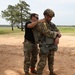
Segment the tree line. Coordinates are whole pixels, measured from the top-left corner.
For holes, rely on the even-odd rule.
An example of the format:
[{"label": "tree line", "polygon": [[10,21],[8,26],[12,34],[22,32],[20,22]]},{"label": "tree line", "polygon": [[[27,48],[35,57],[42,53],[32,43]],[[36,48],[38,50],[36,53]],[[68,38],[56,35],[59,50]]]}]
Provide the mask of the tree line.
[{"label": "tree line", "polygon": [[17,25],[18,28],[20,24],[21,26],[21,31],[23,31],[23,23],[24,25],[26,21],[29,20],[30,12],[30,5],[25,2],[26,1],[21,1],[19,0],[19,3],[15,4],[14,6],[10,5],[8,5],[8,6],[5,10],[1,11],[3,13],[1,15],[3,16],[1,17],[10,22],[12,29],[12,31],[15,30],[13,29],[14,25]]}]

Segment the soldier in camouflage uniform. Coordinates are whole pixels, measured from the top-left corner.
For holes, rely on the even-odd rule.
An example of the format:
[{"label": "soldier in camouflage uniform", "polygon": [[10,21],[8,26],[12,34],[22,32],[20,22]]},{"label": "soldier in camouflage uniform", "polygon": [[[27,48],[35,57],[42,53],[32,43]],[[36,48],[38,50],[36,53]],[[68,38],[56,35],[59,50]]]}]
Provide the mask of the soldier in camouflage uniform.
[{"label": "soldier in camouflage uniform", "polygon": [[[35,37],[36,42],[38,42],[40,47],[40,55],[39,53],[40,59],[37,66],[37,75],[42,75],[44,67],[45,67],[47,58],[48,58],[48,66],[50,73],[49,75],[56,75],[53,70],[54,58],[54,54],[56,50],[57,52],[58,47],[59,46],[57,46],[59,42],[59,37],[60,39],[61,35],[59,31],[55,25],[55,23],[54,25],[51,21],[52,19],[55,15],[53,11],[54,10],[48,9],[47,8],[44,12],[45,21],[46,22],[38,23],[36,27],[36,31],[38,32],[38,35],[36,33]],[[37,38],[36,36],[37,35]]]},{"label": "soldier in camouflage uniform", "polygon": [[30,75],[29,72],[29,68],[30,68],[32,73],[36,74],[38,72],[35,70],[35,66],[37,61],[37,56],[38,52],[37,45],[35,43],[33,32],[33,26],[29,24],[31,23],[38,20],[38,15],[36,13],[32,13],[30,19],[31,17],[31,20],[27,22],[26,21],[25,30],[25,35],[24,39],[25,37],[24,42],[24,67],[25,75]]}]

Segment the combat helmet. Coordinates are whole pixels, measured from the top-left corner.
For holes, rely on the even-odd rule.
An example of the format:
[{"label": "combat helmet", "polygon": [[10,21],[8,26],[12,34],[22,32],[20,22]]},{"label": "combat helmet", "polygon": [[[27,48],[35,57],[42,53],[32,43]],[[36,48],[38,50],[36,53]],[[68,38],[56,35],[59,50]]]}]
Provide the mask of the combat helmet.
[{"label": "combat helmet", "polygon": [[54,11],[50,9],[46,9],[43,14],[43,15],[47,15],[51,17],[54,17],[55,15]]}]

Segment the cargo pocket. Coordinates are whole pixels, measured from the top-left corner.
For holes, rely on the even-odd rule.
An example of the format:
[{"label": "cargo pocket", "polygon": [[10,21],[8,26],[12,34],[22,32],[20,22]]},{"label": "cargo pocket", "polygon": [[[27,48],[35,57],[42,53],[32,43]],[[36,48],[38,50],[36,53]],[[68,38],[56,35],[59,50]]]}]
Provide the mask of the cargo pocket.
[{"label": "cargo pocket", "polygon": [[41,52],[44,54],[49,53],[49,49],[47,45],[42,45],[40,48]]},{"label": "cargo pocket", "polygon": [[25,49],[23,50],[28,51],[32,50],[33,46],[33,44],[31,42],[27,41],[25,41],[24,46]]}]

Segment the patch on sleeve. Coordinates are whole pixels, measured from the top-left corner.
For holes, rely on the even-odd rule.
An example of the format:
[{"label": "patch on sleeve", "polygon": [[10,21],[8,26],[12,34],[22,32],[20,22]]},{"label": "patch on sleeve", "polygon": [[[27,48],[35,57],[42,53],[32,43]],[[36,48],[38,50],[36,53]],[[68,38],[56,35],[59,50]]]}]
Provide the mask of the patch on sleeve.
[{"label": "patch on sleeve", "polygon": [[43,23],[45,28],[47,29],[47,24],[45,22]]}]

